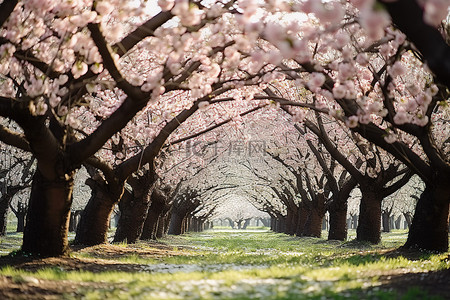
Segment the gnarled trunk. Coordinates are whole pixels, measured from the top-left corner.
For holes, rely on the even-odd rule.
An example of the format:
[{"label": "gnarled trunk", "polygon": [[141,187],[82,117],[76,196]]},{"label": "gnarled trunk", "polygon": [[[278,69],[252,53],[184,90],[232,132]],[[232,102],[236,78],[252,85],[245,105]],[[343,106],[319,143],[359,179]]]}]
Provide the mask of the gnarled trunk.
[{"label": "gnarled trunk", "polygon": [[33,178],[32,187],[28,209],[27,218],[23,239],[22,251],[26,253],[30,253],[43,256],[57,256],[65,254],[68,250],[68,227],[73,188],[73,178],[74,174],[66,174],[65,178],[51,181],[45,179],[38,169]]},{"label": "gnarled trunk", "polygon": [[160,218],[163,214],[167,212],[166,196],[161,190],[155,189],[151,196],[151,204],[148,210],[147,216],[142,230],[141,239],[145,240],[146,239],[157,239],[157,229]]},{"label": "gnarled trunk", "polygon": [[21,211],[16,214],[17,219],[17,223],[16,232],[24,232],[25,228],[25,221],[27,212],[25,211]]},{"label": "gnarled trunk", "polygon": [[169,234],[175,235],[179,235],[183,233],[183,221],[185,217],[186,216],[181,215],[177,212],[176,211],[172,211],[172,214],[170,222],[169,230]]},{"label": "gnarled trunk", "polygon": [[313,237],[321,237],[323,218],[324,218],[324,214],[319,211],[312,209],[305,224],[304,230],[302,235],[304,236]]},{"label": "gnarled trunk", "polygon": [[425,189],[420,197],[416,207],[415,213],[411,224],[407,240],[404,246],[406,248],[416,248],[444,252],[448,250],[449,217],[450,187],[448,178],[447,176],[447,181],[442,180],[443,184],[437,185],[434,183],[427,183]]},{"label": "gnarled trunk", "polygon": [[158,226],[158,222],[160,214],[156,211],[151,209],[151,206],[148,211],[147,217],[145,221],[140,239],[145,240],[153,239],[154,241],[156,238],[156,231]]},{"label": "gnarled trunk", "polygon": [[294,235],[296,232],[298,220],[298,208],[294,209],[289,209],[287,210],[286,223],[286,233],[290,235]]},{"label": "gnarled trunk", "polygon": [[76,236],[73,244],[90,246],[107,243],[107,233],[109,228],[110,218],[115,205],[118,201],[118,197],[114,197],[109,191],[107,184],[103,182],[98,182],[88,177],[85,184],[89,185],[92,191],[91,197],[88,202],[84,210],[81,214],[81,218],[76,230]]},{"label": "gnarled trunk", "polygon": [[121,213],[119,221],[114,238],[113,242],[121,242],[126,241],[129,243],[135,243],[140,236],[141,235],[143,226],[146,219],[148,210],[151,203],[150,196],[152,188],[148,188],[136,195],[132,195],[125,193],[120,202],[119,206]]},{"label": "gnarled trunk", "polygon": [[6,235],[7,222],[7,218],[9,210],[9,204],[10,202],[9,197],[3,197],[1,198],[0,199],[0,236],[2,236]]},{"label": "gnarled trunk", "polygon": [[306,223],[308,218],[309,213],[310,213],[310,206],[303,201],[301,203],[300,201],[298,212],[298,218],[297,222],[296,235],[298,236],[302,236],[304,232]]},{"label": "gnarled trunk", "polygon": [[347,239],[347,203],[346,203],[336,207],[332,206],[329,210],[329,229],[328,240],[339,240],[343,241]]},{"label": "gnarled trunk", "polygon": [[391,231],[390,220],[390,214],[387,212],[382,212],[382,231],[385,232],[389,232]]},{"label": "gnarled trunk", "polygon": [[366,187],[361,186],[362,198],[361,198],[359,218],[357,229],[357,235],[356,240],[361,241],[367,241],[376,244],[380,242],[381,238],[381,206],[382,198],[376,188],[376,186],[372,186]]}]

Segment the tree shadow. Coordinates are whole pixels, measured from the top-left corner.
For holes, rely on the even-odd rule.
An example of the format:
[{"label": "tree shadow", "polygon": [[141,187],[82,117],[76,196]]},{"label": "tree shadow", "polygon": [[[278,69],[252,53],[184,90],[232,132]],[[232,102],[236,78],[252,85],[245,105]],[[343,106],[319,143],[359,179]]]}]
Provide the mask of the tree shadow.
[{"label": "tree shadow", "polygon": [[411,288],[416,288],[419,290],[428,292],[431,295],[439,296],[445,299],[450,299],[450,269],[446,269],[444,270],[434,271],[414,273],[383,275],[379,277],[378,281],[381,282],[380,289],[391,290],[395,290],[402,294],[406,294]]}]

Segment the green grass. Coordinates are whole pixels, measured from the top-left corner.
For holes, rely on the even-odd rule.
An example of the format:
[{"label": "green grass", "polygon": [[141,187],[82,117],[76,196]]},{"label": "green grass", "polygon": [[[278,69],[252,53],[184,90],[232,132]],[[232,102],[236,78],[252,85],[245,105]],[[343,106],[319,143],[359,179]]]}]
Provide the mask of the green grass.
[{"label": "green grass", "polygon": [[[320,299],[440,299],[414,286],[406,288],[399,292],[383,285],[382,277],[387,274],[422,273],[450,269],[449,253],[440,254],[426,253],[410,258],[400,255],[387,254],[387,250],[400,246],[406,237],[405,231],[395,231],[389,234],[384,234],[381,245],[371,245],[352,242],[340,242],[314,238],[299,238],[271,232],[251,231],[231,231],[223,232],[214,230],[201,233],[191,233],[180,236],[171,236],[160,241],[180,250],[184,255],[156,259],[143,257],[136,254],[114,258],[114,264],[134,266],[134,272],[126,271],[119,268],[106,271],[90,272],[81,270],[75,271],[67,271],[59,267],[51,267],[31,272],[21,270],[8,266],[0,270],[0,275],[9,276],[16,282],[26,282],[30,277],[47,280],[91,283],[80,288],[76,295],[66,294],[65,299],[77,298],[81,293],[84,299],[100,299],[108,297],[112,299]],[[89,253],[73,253],[74,258],[90,257]],[[139,247],[146,247],[144,242]]]}]

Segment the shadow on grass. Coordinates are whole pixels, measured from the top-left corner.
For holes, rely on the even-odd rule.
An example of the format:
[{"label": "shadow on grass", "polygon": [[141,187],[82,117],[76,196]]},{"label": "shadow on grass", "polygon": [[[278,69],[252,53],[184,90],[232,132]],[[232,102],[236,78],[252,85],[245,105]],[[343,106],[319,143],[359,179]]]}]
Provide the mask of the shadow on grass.
[{"label": "shadow on grass", "polygon": [[[415,273],[397,274],[380,276],[379,280],[382,284],[378,287],[381,289],[390,290],[394,290],[403,295],[408,295],[408,291],[413,289],[425,292],[429,294],[428,297],[422,297],[421,299],[434,299],[430,296],[438,296],[442,299],[450,299],[450,268],[445,270],[435,271]],[[403,299],[418,299],[420,298],[405,298]]]}]

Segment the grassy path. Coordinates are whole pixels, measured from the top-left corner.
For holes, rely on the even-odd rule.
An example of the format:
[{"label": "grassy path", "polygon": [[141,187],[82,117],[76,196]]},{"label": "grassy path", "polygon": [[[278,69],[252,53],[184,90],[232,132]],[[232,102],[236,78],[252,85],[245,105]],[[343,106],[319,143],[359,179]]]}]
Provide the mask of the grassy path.
[{"label": "grassy path", "polygon": [[[8,289],[7,284],[28,293],[29,297],[22,293],[25,299],[42,296],[46,299],[245,299],[450,299],[450,267],[449,254],[411,253],[400,253],[391,250],[402,244],[406,236],[403,231],[384,235],[382,244],[375,246],[310,238],[298,238],[266,231],[236,231],[210,231],[166,238],[158,243],[141,243],[134,245],[99,246],[74,251],[71,258],[34,260],[20,258],[0,260],[1,268],[0,296],[14,298],[14,291]],[[45,290],[39,294],[31,288],[34,284]],[[9,242],[3,240],[1,245]]]}]

